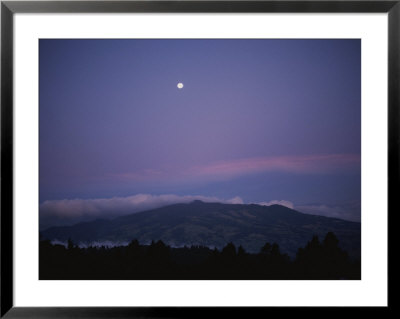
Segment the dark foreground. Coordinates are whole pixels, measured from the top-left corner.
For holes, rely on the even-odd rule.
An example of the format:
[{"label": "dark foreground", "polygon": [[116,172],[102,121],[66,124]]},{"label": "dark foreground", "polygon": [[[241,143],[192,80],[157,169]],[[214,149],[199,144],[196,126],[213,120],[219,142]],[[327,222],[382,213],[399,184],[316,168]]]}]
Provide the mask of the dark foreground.
[{"label": "dark foreground", "polygon": [[173,248],[165,245],[162,241],[154,242],[150,245],[141,245],[134,239],[129,245],[110,248],[101,247],[79,248],[69,241],[67,248],[62,245],[53,245],[47,240],[40,241],[39,256],[39,280],[193,280],[231,280],[333,280],[337,279],[354,280],[361,280],[361,265],[360,260],[355,261],[350,259],[345,251],[339,248],[336,236],[329,232],[321,243],[316,235],[304,248],[299,248],[295,259],[291,260],[287,255],[281,253],[277,244],[266,243],[257,254],[248,254],[241,246],[237,248],[231,243],[227,244],[221,251],[200,246]]}]

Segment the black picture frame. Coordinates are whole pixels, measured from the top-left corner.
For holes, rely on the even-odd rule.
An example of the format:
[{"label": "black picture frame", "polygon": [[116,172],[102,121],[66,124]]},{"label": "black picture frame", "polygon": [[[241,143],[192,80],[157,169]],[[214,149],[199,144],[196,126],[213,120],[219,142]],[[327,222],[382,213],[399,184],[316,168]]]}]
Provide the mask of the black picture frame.
[{"label": "black picture frame", "polygon": [[[400,102],[400,1],[376,1],[364,0],[348,1],[344,0],[338,1],[309,0],[305,1],[143,1],[96,1],[1,1],[1,239],[1,317],[10,318],[111,318],[152,317],[156,318],[195,317],[205,317],[209,312],[219,317],[230,313],[247,317],[274,312],[282,316],[282,309],[278,307],[226,308],[220,307],[216,308],[168,307],[159,308],[125,307],[36,307],[32,308],[14,307],[13,293],[13,18],[15,13],[99,13],[142,12],[172,12],[176,13],[203,12],[270,12],[274,13],[283,12],[345,13],[368,12],[388,13],[388,116],[388,207],[389,226],[393,215],[398,212],[397,196],[396,192],[399,188],[399,159],[400,129],[399,124]],[[288,307],[299,315],[310,309],[306,307]],[[388,311],[392,305],[390,293],[387,306],[378,309]],[[312,308],[323,315],[327,311],[326,307]],[[337,307],[329,310],[334,316],[341,308]],[[390,251],[390,237],[392,233],[388,228],[388,246]],[[370,312],[370,308],[362,308]]]}]

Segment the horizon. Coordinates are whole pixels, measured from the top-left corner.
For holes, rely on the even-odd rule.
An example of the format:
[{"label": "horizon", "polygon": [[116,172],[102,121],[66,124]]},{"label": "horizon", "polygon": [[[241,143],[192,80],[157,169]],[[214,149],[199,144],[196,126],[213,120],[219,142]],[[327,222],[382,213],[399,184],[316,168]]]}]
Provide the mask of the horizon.
[{"label": "horizon", "polygon": [[73,226],[77,225],[81,223],[88,223],[100,220],[113,220],[121,217],[150,212],[154,210],[160,209],[177,205],[189,205],[198,203],[205,204],[237,205],[246,206],[250,206],[255,205],[263,207],[267,207],[280,206],[292,210],[297,213],[334,219],[338,219],[347,222],[361,223],[360,221],[344,219],[344,218],[335,217],[318,214],[303,212],[292,206],[288,202],[282,201],[273,201],[270,203],[241,203],[233,201],[232,202],[226,201],[205,201],[201,199],[192,199],[191,201],[185,202],[178,202],[172,203],[156,206],[149,208],[144,208],[134,212],[126,212],[119,215],[109,216],[111,215],[98,216],[92,219],[91,218],[87,219],[72,221],[73,220],[68,220],[57,225],[46,225],[42,226],[40,225],[39,230],[42,231],[55,227]]},{"label": "horizon", "polygon": [[[299,241],[304,245],[315,236],[323,238],[328,232],[334,233],[343,243],[344,247],[356,257],[360,252],[359,240],[361,223],[348,221],[341,219],[302,213],[282,205],[274,204],[268,206],[257,204],[231,204],[216,202],[204,202],[198,199],[187,203],[172,204],[132,214],[124,215],[110,219],[103,218],[75,224],[43,229],[39,232],[41,241],[45,240],[53,245],[62,245],[66,246],[76,245],[81,248],[100,247],[116,247],[129,246],[131,242],[136,241],[144,245],[161,241],[170,247],[197,246],[222,248],[229,243],[244,247],[249,252],[258,252],[265,243],[270,241],[279,245],[294,257]],[[296,231],[292,230],[293,225],[296,225]]]}]

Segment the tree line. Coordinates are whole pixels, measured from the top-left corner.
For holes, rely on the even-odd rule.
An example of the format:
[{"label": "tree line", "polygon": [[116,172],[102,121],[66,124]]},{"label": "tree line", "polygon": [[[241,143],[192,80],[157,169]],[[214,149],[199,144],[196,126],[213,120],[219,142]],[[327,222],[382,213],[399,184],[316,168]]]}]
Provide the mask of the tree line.
[{"label": "tree line", "polygon": [[266,243],[257,254],[246,252],[242,246],[236,247],[233,243],[229,243],[220,250],[202,246],[195,246],[179,248],[173,248],[167,245],[162,240],[154,241],[149,245],[142,245],[136,240],[132,240],[127,246],[107,247],[95,247],[81,248],[69,240],[67,246],[52,243],[48,240],[40,239],[39,244],[39,279],[44,280],[159,280],[163,279],[174,280],[272,280],[332,280],[339,279],[354,280],[361,279],[361,261],[351,259],[346,252],[339,247],[339,241],[333,233],[329,232],[321,242],[316,235],[303,247],[299,248],[294,259],[281,252],[278,243]]}]

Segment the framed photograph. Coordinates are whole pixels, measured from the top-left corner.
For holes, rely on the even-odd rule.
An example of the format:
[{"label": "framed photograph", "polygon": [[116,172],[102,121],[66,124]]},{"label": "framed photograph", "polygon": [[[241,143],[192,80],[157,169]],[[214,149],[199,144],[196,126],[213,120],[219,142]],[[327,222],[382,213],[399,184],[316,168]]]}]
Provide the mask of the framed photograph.
[{"label": "framed photograph", "polygon": [[375,307],[389,309],[389,211],[395,211],[395,191],[399,185],[399,135],[400,5],[398,1],[1,1],[1,317],[190,317],[228,311],[281,311],[283,307]]}]

